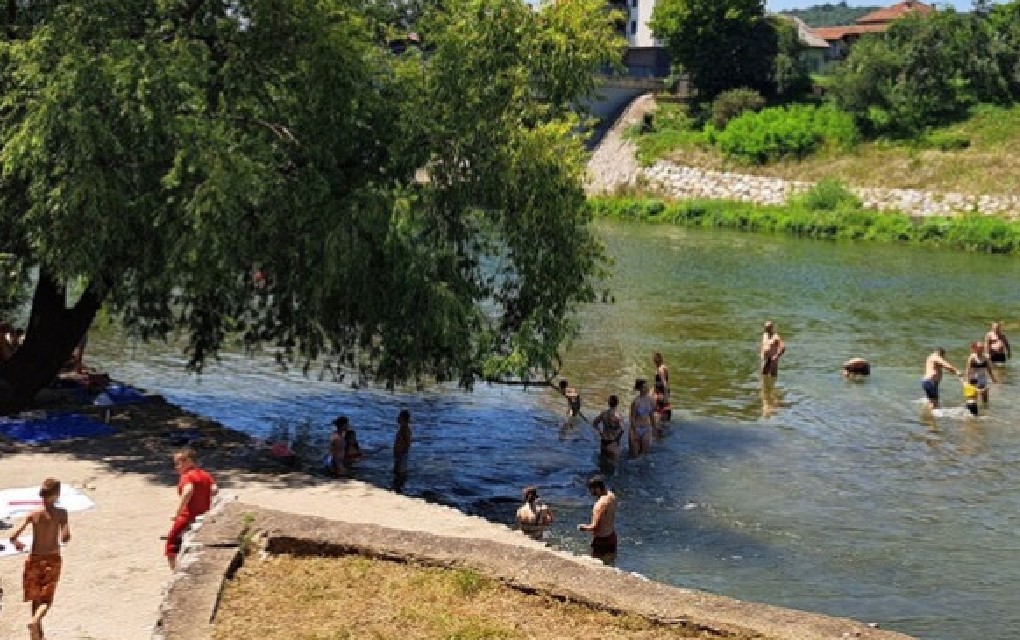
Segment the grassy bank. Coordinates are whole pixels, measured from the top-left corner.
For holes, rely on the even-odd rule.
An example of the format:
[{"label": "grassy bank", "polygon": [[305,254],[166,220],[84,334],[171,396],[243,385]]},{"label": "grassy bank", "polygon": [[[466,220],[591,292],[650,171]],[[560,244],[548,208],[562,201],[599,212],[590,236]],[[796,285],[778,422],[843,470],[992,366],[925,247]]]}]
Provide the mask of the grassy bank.
[{"label": "grassy bank", "polygon": [[919,219],[895,212],[878,212],[862,209],[853,201],[840,196],[838,190],[833,190],[832,197],[822,201],[817,200],[820,194],[814,193],[783,206],[761,206],[747,203],[719,200],[695,200],[671,202],[653,198],[603,197],[589,199],[589,207],[595,218],[669,224],[706,228],[720,228],[771,233],[781,233],[808,238],[836,240],[857,240],[934,246],[967,251],[1007,254],[1020,254],[1020,223],[975,214],[950,217],[930,217]]},{"label": "grassy bank", "polygon": [[[214,640],[253,638],[267,640],[371,638],[408,640],[441,639],[472,640],[490,639],[561,638],[675,639],[719,637],[688,626],[658,624],[634,615],[616,615],[547,597],[523,593],[471,571],[427,568],[401,563],[350,556],[339,558],[271,557],[263,562],[250,559],[226,589],[215,620]],[[734,640],[751,636],[733,635]]]},{"label": "grassy bank", "polygon": [[970,118],[963,122],[934,130],[922,139],[913,141],[878,140],[859,144],[851,150],[825,149],[800,160],[788,159],[764,166],[757,166],[727,157],[715,146],[708,143],[703,132],[693,129],[693,122],[670,104],[656,121],[663,125],[655,132],[632,136],[638,147],[638,160],[647,165],[658,159],[669,159],[681,165],[806,181],[816,181],[835,176],[852,185],[891,188],[910,188],[946,192],[1020,195],[1020,156],[1015,150],[1020,141],[1020,107],[1005,108],[986,105],[976,107]]}]

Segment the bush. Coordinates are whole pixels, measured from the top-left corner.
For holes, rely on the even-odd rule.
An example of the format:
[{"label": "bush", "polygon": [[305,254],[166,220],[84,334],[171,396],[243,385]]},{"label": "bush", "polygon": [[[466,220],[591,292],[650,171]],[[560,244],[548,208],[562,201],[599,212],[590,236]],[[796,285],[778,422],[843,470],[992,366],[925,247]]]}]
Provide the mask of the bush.
[{"label": "bush", "polygon": [[833,211],[862,209],[862,202],[858,197],[837,180],[826,179],[817,183],[793,201],[811,211]]},{"label": "bush", "polygon": [[711,111],[711,122],[718,129],[724,129],[730,121],[748,111],[755,112],[760,111],[765,105],[765,100],[759,92],[746,88],[738,88],[723,92],[712,102]]},{"label": "bush", "polygon": [[826,146],[849,149],[857,142],[859,134],[851,116],[829,105],[818,107],[811,105],[793,105],[766,109],[756,113],[746,113],[731,121],[724,130],[711,136],[723,152],[755,164],[765,164],[789,156],[802,158]]},{"label": "bush", "polygon": [[945,152],[965,149],[970,147],[971,143],[970,137],[962,133],[949,131],[936,131],[925,134],[920,140],[921,147],[936,149]]}]

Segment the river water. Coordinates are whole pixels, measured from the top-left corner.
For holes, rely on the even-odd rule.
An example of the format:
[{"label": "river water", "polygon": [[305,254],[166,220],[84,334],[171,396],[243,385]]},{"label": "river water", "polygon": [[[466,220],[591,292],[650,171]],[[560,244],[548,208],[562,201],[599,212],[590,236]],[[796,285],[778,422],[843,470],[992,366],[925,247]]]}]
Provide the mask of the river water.
[{"label": "river water", "polygon": [[[881,623],[882,627],[938,640],[1014,639],[1020,631],[1015,585],[1020,584],[1020,362],[1001,372],[987,412],[979,419],[963,418],[961,385],[950,377],[942,386],[950,417],[933,418],[921,412],[919,379],[925,355],[944,344],[950,363],[964,365],[968,341],[980,339],[990,320],[1002,316],[1020,348],[1020,259],[868,244],[840,244],[656,226],[602,224],[601,231],[614,258],[613,303],[584,310],[581,336],[565,350],[566,375],[582,392],[585,413],[591,418],[612,392],[628,403],[634,378],[651,376],[651,353],[661,350],[672,373],[674,418],[648,457],[603,470],[620,498],[620,567],[666,582],[747,599]],[[355,476],[388,487],[397,409],[407,406],[415,418],[410,478],[403,490],[496,520],[510,521],[523,485],[535,483],[558,517],[548,539],[555,546],[583,553],[588,542],[574,528],[591,514],[584,479],[599,471],[596,439],[586,424],[564,424],[562,400],[550,390],[479,386],[471,394],[446,388],[395,394],[334,382],[330,375],[282,373],[271,359],[227,354],[200,377],[186,374],[179,349],[104,336],[90,342],[92,362],[195,412],[261,437],[286,428],[315,450],[324,446],[332,417],[348,414],[368,454]],[[788,345],[775,393],[762,394],[756,368],[761,323],[771,317]],[[874,373],[866,382],[847,382],[838,373],[840,363],[853,355],[871,359]]]}]

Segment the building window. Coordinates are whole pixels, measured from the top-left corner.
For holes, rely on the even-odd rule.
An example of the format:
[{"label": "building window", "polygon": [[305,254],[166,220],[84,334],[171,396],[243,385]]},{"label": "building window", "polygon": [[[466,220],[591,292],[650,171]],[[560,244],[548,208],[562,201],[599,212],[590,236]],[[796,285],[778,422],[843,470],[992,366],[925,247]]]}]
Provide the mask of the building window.
[{"label": "building window", "polygon": [[633,20],[632,19],[630,26],[630,31],[631,35],[635,35],[637,30],[637,22]]},{"label": "building window", "polygon": [[638,0],[631,0],[631,7],[633,8],[637,8],[638,4]]}]

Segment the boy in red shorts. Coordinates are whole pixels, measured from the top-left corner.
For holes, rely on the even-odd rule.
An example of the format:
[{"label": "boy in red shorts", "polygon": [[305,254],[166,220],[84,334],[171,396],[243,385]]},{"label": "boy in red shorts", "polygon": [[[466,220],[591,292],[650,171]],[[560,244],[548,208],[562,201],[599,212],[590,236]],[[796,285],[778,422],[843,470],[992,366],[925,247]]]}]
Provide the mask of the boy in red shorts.
[{"label": "boy in red shorts", "polygon": [[31,603],[32,618],[28,626],[31,640],[43,639],[42,620],[51,607],[62,567],[59,543],[69,543],[71,535],[66,510],[55,506],[60,494],[60,481],[48,477],[42,484],[39,493],[43,501],[43,507],[29,514],[10,536],[11,543],[20,552],[27,546],[18,539],[30,523],[32,527],[32,548],[25,565],[23,577],[24,600]]},{"label": "boy in red shorts", "polygon": [[177,556],[180,550],[184,533],[196,518],[209,510],[213,496],[217,494],[218,488],[211,475],[197,466],[194,461],[195,453],[191,448],[183,448],[173,455],[174,466],[180,476],[177,488],[180,497],[177,509],[173,518],[173,524],[167,536],[165,552],[171,570],[175,569]]}]

